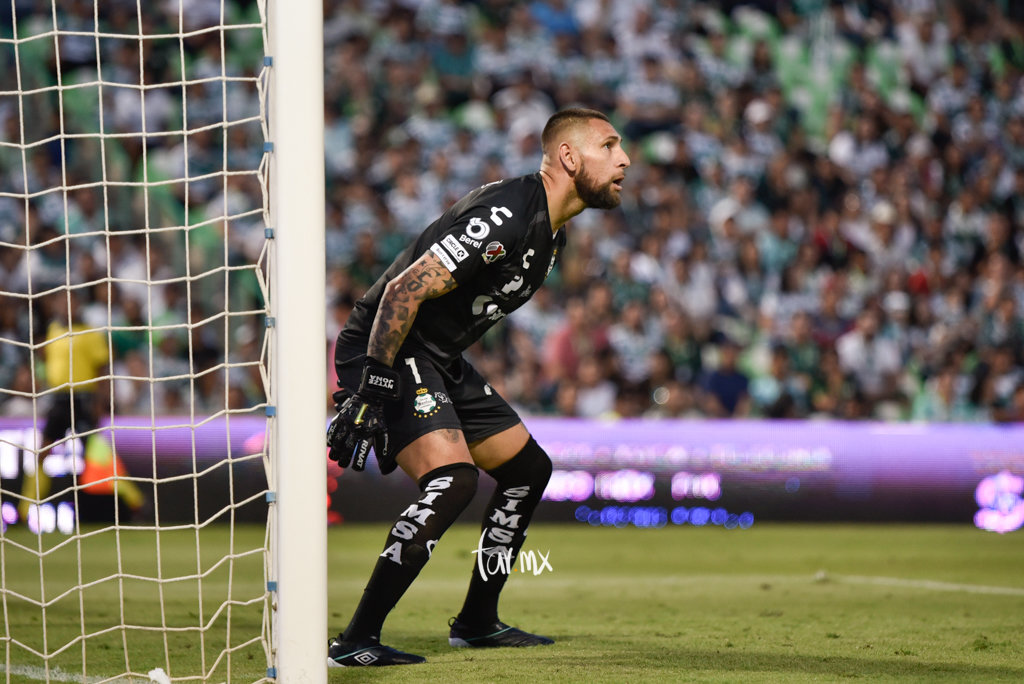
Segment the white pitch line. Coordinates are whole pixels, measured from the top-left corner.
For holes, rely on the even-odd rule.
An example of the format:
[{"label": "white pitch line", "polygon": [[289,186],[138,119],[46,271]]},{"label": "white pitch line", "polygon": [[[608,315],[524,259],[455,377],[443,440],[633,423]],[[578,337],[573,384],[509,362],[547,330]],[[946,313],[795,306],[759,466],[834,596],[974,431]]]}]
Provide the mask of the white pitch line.
[{"label": "white pitch line", "polygon": [[[816,575],[730,574],[657,575],[634,578],[615,576],[589,577],[578,575],[561,574],[556,559],[553,573],[544,572],[541,576],[533,577],[529,574],[515,573],[512,579],[520,587],[536,582],[538,587],[546,589],[568,587],[586,589],[634,585],[639,582],[646,586],[697,586],[711,582],[770,583],[800,583],[829,581],[840,583],[897,587],[922,590],[1010,596],[1024,596],[1024,588],[955,583],[923,579],[912,579],[882,576],[870,576],[835,574],[820,570]],[[419,578],[415,586],[448,589],[465,586],[466,581],[461,578]],[[362,590],[365,580],[331,580],[332,587],[343,587]]]},{"label": "white pitch line", "polygon": [[829,575],[827,577],[836,581],[849,583],[912,588],[939,591],[1012,596],[1024,596],[1024,588],[993,586],[953,583],[931,580],[920,580],[878,576],[840,575]]},{"label": "white pitch line", "polygon": [[[9,668],[0,663],[0,675],[6,674],[24,677],[35,681],[56,682],[72,682],[80,684],[93,684],[110,680],[95,676],[85,677],[80,673],[67,672],[58,667],[51,668],[48,675],[44,667],[25,665],[13,665]],[[112,681],[112,684],[135,681],[131,679],[121,677]]]},{"label": "white pitch line", "polygon": [[44,667],[25,665],[12,665],[9,669],[0,663],[0,673],[22,676],[33,680],[55,682],[84,682],[85,684],[102,681],[98,678],[94,677],[83,678],[80,673],[65,672],[59,668],[51,668],[48,673]]}]

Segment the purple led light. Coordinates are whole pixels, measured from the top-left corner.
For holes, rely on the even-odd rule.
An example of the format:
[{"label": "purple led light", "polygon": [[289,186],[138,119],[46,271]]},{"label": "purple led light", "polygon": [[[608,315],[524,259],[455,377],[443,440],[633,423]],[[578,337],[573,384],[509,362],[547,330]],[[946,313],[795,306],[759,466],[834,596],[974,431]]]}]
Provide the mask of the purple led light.
[{"label": "purple led light", "polygon": [[655,479],[654,474],[650,472],[627,469],[612,471],[603,471],[598,473],[594,480],[594,494],[601,499],[630,503],[653,498],[655,491]]},{"label": "purple led light", "polygon": [[9,502],[4,502],[0,507],[0,515],[4,524],[7,525],[15,524],[19,518],[16,506]]},{"label": "purple led light", "polygon": [[672,476],[671,485],[671,495],[673,499],[678,500],[689,498],[702,498],[710,500],[716,500],[722,495],[721,484],[721,476],[714,472],[699,474],[694,474],[687,472],[677,472]]},{"label": "purple led light", "polygon": [[1005,470],[984,478],[978,485],[975,492],[975,500],[981,508],[975,515],[975,525],[980,529],[1002,533],[1014,531],[1024,526],[1024,477],[1017,476]]},{"label": "purple led light", "polygon": [[547,486],[542,496],[543,500],[554,501],[568,501],[581,502],[591,497],[594,492],[594,476],[586,471],[576,470],[572,471],[554,470]]}]

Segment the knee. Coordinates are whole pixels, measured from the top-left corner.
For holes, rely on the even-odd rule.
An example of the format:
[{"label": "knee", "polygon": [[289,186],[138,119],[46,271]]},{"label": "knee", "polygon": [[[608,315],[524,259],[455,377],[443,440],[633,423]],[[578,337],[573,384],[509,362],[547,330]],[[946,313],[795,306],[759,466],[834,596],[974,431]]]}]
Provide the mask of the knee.
[{"label": "knee", "polygon": [[477,491],[479,472],[477,468],[471,464],[459,462],[434,469],[422,477],[419,481],[420,488],[423,493],[422,499],[428,499],[432,501],[442,497],[446,500],[448,506],[456,508],[460,511],[468,505]]},{"label": "knee", "polygon": [[544,488],[549,481],[553,470],[553,465],[549,456],[532,437],[524,448],[524,453],[528,450],[533,476],[533,482]]},{"label": "knee", "polygon": [[531,436],[524,447],[510,460],[489,472],[500,485],[513,484],[527,484],[542,491],[550,479],[553,467],[550,457]]}]

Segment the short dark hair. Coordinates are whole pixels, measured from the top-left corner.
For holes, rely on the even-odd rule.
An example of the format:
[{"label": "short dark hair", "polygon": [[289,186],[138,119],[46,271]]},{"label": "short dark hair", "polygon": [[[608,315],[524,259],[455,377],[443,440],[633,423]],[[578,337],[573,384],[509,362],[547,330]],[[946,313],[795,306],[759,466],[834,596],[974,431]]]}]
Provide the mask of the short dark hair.
[{"label": "short dark hair", "polygon": [[591,119],[597,119],[610,122],[609,118],[600,111],[584,108],[575,107],[561,110],[550,117],[543,130],[541,137],[542,148],[546,151],[566,129],[573,128]]}]

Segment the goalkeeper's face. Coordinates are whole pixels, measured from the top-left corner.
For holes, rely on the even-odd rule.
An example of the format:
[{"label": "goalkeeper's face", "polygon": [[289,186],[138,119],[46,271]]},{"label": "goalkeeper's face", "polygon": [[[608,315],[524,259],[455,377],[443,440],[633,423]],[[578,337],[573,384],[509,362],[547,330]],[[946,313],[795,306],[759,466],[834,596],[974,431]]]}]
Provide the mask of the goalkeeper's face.
[{"label": "goalkeeper's face", "polygon": [[573,180],[577,195],[588,207],[600,209],[611,209],[619,206],[621,199],[622,182],[625,177],[625,171],[630,164],[629,157],[621,146],[621,138],[610,124],[599,119],[591,120],[590,130],[580,146],[580,164]]}]

